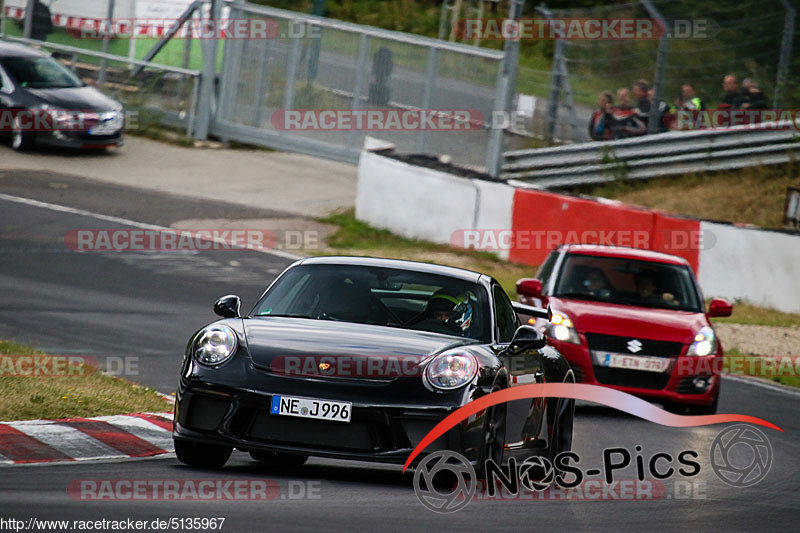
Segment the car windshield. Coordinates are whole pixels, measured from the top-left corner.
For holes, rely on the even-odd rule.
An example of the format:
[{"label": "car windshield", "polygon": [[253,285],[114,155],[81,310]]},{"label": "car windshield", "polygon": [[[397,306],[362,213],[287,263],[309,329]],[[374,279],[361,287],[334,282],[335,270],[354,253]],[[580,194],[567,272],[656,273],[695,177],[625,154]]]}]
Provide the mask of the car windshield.
[{"label": "car windshield", "polygon": [[74,88],[83,86],[81,80],[72,72],[57,61],[49,57],[7,57],[0,60],[4,68],[18,86],[37,89]]},{"label": "car windshield", "polygon": [[488,297],[484,288],[479,284],[447,276],[392,268],[352,265],[301,265],[291,269],[279,279],[256,305],[252,314],[259,317],[284,316],[380,325],[452,335],[488,342],[491,330]]},{"label": "car windshield", "polygon": [[659,262],[586,255],[570,254],[566,258],[557,281],[553,296],[644,307],[662,308],[698,312],[702,312],[701,301],[696,288],[693,274],[687,266]]}]

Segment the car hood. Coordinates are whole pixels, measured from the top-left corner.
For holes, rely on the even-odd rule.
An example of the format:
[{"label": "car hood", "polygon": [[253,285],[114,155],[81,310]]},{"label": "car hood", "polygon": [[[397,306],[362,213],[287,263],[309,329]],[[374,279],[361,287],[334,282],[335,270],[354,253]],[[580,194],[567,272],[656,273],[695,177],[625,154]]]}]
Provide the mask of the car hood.
[{"label": "car hood", "polygon": [[98,90],[92,87],[79,87],[77,88],[45,89],[40,89],[24,88],[28,93],[42,102],[59,109],[80,110],[89,110],[101,112],[116,110],[122,106],[117,102],[106,96]]},{"label": "car hood", "polygon": [[[289,364],[302,365],[309,359],[333,358],[364,359],[415,358],[418,362],[431,355],[451,347],[477,343],[477,341],[441,334],[379,326],[322,320],[276,317],[243,318],[244,327],[249,354],[255,366],[276,371],[283,371]],[[292,359],[293,363],[288,363],[286,359]]]},{"label": "car hood", "polygon": [[563,311],[573,322],[579,333],[594,333],[607,335],[624,336],[636,335],[645,338],[689,344],[700,327],[710,325],[704,313],[632,306],[598,302],[556,298],[550,298],[549,303],[553,311]]}]

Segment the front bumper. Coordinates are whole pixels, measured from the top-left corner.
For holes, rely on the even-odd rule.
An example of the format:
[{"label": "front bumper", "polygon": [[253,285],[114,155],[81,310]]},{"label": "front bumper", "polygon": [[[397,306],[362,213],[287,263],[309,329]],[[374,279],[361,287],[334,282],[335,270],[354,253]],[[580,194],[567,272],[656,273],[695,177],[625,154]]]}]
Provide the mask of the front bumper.
[{"label": "front bumper", "polygon": [[[707,406],[713,404],[719,394],[720,386],[719,373],[715,370],[722,355],[716,354],[704,357],[687,357],[685,345],[680,355],[670,357],[673,361],[669,372],[658,373],[654,372],[608,368],[596,365],[593,360],[584,335],[579,335],[582,341],[580,345],[561,341],[548,337],[548,342],[560,351],[570,363],[576,376],[576,381],[589,384],[605,386],[628,393],[647,400],[662,403],[670,403]],[[711,383],[705,391],[697,391],[694,387],[695,378],[706,378]]]},{"label": "front bumper", "polygon": [[[403,464],[414,448],[435,425],[470,399],[468,389],[455,393],[438,394],[424,389],[418,377],[386,383],[356,383],[343,380],[310,379],[275,375],[256,368],[245,358],[237,357],[223,368],[209,369],[193,363],[188,364],[181,379],[175,409],[173,439],[234,447],[244,451],[275,451],[327,457]],[[273,415],[269,412],[273,394],[318,398],[352,403],[351,419],[349,423]],[[483,415],[452,429],[425,449],[425,454],[442,449],[458,451],[476,463],[483,440]],[[477,393],[479,387],[474,387],[471,393]]]},{"label": "front bumper", "polygon": [[53,130],[55,131],[40,132],[36,133],[36,144],[63,148],[84,149],[102,149],[112,147],[118,147],[123,145],[123,131],[120,130],[111,134],[103,135],[91,135],[87,132],[83,131],[71,131]]}]

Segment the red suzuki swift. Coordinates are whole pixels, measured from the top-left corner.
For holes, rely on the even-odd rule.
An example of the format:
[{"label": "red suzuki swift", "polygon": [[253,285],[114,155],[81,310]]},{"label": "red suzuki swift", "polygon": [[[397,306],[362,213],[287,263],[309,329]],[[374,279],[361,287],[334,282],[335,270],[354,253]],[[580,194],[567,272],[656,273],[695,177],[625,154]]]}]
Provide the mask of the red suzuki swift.
[{"label": "red suzuki swift", "polygon": [[517,281],[517,291],[523,303],[552,307],[552,321],[543,325],[549,342],[570,361],[578,382],[606,385],[664,405],[675,412],[688,409],[691,414],[710,414],[716,411],[720,388],[719,372],[723,350],[708,318],[730,316],[733,306],[723,299],[713,299],[706,313],[701,291],[687,260],[673,255],[630,248],[590,245],[563,245],[551,252],[535,277]]}]

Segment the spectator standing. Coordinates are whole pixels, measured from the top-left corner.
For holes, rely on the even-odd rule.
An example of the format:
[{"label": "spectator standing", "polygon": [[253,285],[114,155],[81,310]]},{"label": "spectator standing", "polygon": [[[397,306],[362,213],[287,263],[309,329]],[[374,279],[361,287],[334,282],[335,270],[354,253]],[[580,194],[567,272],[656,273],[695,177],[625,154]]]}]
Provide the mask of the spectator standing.
[{"label": "spectator standing", "polygon": [[687,84],[682,85],[681,92],[681,102],[680,109],[695,111],[704,110],[705,106],[701,99],[696,94],[693,86],[687,83]]},{"label": "spectator standing", "polygon": [[632,88],[633,96],[636,102],[635,107],[637,116],[646,126],[648,123],[649,115],[652,103],[648,97],[649,85],[647,81],[641,79],[634,83]]},{"label": "spectator standing", "polygon": [[738,89],[738,83],[736,77],[733,75],[726,75],[723,80],[723,84],[722,84],[724,93],[720,107],[722,109],[742,109],[742,104],[745,103],[745,97]]},{"label": "spectator standing", "polygon": [[618,103],[613,109],[613,122],[614,138],[624,138],[646,134],[646,125],[637,115],[637,110],[631,107],[630,91],[626,88],[620,88],[617,92],[617,97]]},{"label": "spectator standing", "polygon": [[614,133],[613,128],[614,124],[613,111],[613,96],[610,92],[604,91],[598,96],[597,109],[594,111],[589,124],[589,134],[592,140],[609,140],[613,138]]},{"label": "spectator standing", "polygon": [[763,110],[768,109],[769,107],[767,98],[759,88],[756,82],[750,78],[744,78],[742,85],[742,94],[744,101],[742,105],[742,109]]}]

